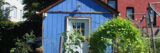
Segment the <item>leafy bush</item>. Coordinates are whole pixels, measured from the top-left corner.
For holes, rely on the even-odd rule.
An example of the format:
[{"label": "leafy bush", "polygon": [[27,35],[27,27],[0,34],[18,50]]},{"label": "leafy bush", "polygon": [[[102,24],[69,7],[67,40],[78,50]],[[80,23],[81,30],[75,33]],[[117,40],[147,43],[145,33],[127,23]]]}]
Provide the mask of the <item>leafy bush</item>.
[{"label": "leafy bush", "polygon": [[[67,35],[66,38],[65,36],[66,40],[64,43],[65,48],[65,52],[70,53],[75,53],[78,52],[74,50],[78,48],[81,47],[82,42],[83,43],[82,41],[84,40],[84,36],[81,36],[83,35],[75,30],[72,31],[68,32],[67,31]],[[76,46],[77,48],[75,48]]]},{"label": "leafy bush", "polygon": [[[148,43],[145,41],[146,39],[140,36],[142,35],[138,32],[141,32],[136,28],[135,27],[132,22],[128,21],[130,20],[125,20],[119,17],[115,19],[111,19],[113,20],[111,22],[110,20],[106,22],[107,23],[98,27],[97,32],[96,30],[90,38],[90,52],[93,53],[104,53],[106,52],[106,48],[109,46],[111,46],[115,49],[113,50],[116,51],[119,53],[144,53],[148,52],[147,49],[148,51],[147,46],[149,45],[145,43]],[[107,44],[108,46],[105,45]],[[112,51],[107,51],[110,52]]]},{"label": "leafy bush", "polygon": [[[1,42],[0,47],[0,52],[3,53],[9,53],[11,48],[15,47],[16,46],[15,44],[17,40],[16,40],[17,38],[22,39],[22,35],[23,37],[25,33],[28,33],[32,31],[32,30],[36,33],[33,33],[37,36],[41,36],[42,31],[41,33],[42,28],[41,26],[42,22],[41,24],[42,18],[40,18],[41,16],[34,14],[36,13],[32,14],[27,14],[27,13],[23,16],[26,18],[30,18],[28,19],[22,23],[23,22],[18,22],[14,23],[16,22],[6,21],[6,17],[4,15],[4,10],[0,9],[0,44]],[[4,0],[0,0],[0,6],[1,8],[3,4],[4,4],[6,3],[2,1]],[[38,11],[36,10],[30,10],[26,9],[26,11],[29,11],[27,12],[32,13],[31,11]],[[31,6],[30,3],[30,1],[27,5],[27,6]],[[27,0],[25,1],[28,2]],[[31,8],[34,9],[36,8]],[[27,15],[29,16],[24,16]]]},{"label": "leafy bush", "polygon": [[[21,34],[21,33],[19,33],[19,30],[16,30],[19,26],[20,23],[15,23],[10,21],[4,21],[4,20],[0,20],[0,42],[1,44],[0,44],[0,50],[2,53],[10,53],[8,52],[10,50],[10,48],[14,46],[15,40],[14,39],[16,39],[18,37],[22,36],[22,35],[19,35],[19,34]],[[4,47],[6,47],[4,48]],[[18,34],[18,35],[17,35]]]},{"label": "leafy bush", "polygon": [[17,41],[15,45],[17,46],[15,48],[11,48],[10,53],[26,53],[33,52],[33,50],[30,45],[29,43],[32,43],[34,38],[35,38],[35,34],[34,36],[33,32],[29,33],[31,34],[26,33],[23,37],[23,39],[17,39]]}]

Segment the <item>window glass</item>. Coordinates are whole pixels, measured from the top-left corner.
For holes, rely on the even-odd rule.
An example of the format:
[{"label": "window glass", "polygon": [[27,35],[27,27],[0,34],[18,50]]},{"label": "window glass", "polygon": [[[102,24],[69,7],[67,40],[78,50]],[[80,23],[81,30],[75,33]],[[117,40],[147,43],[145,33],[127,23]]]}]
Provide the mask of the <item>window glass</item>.
[{"label": "window glass", "polygon": [[134,21],[134,15],[133,12],[134,14],[134,9],[130,7],[128,7],[127,10],[127,17],[132,18]]},{"label": "window glass", "polygon": [[85,27],[84,29],[85,26],[83,22],[74,22],[72,23],[73,25],[73,29],[76,29],[80,34],[81,32],[83,36],[84,34]]},{"label": "window glass", "polygon": [[108,5],[115,9],[116,9],[116,0],[108,0]]},{"label": "window glass", "polygon": [[147,24],[149,24],[150,21],[149,16],[149,8],[147,8],[147,18],[148,16],[147,20]]},{"label": "window glass", "polygon": [[5,5],[5,15],[3,16],[8,17],[9,15],[10,9],[10,5],[11,4],[7,3]]},{"label": "window glass", "polygon": [[[151,12],[151,17],[153,20],[153,24],[155,27],[156,23],[156,16],[155,12],[151,9],[150,14]],[[149,8],[147,8],[147,15],[149,18]],[[147,22],[149,25],[150,20],[151,19],[147,18]]]},{"label": "window glass", "polygon": [[15,6],[13,9],[14,14],[13,12],[13,17],[16,18],[17,16],[17,8]]},{"label": "window glass", "polygon": [[153,20],[153,24],[155,27],[156,23],[156,15],[154,11],[152,9],[151,12],[152,17],[151,17]]}]

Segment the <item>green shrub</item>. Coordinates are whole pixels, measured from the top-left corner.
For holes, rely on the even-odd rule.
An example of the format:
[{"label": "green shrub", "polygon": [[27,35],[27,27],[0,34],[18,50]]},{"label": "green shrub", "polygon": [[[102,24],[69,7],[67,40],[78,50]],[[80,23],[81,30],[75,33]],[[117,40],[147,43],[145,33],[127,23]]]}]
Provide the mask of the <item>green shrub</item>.
[{"label": "green shrub", "polygon": [[33,52],[33,49],[32,49],[30,44],[29,43],[35,42],[32,40],[36,37],[35,36],[32,31],[30,34],[26,33],[23,37],[23,39],[17,39],[17,41],[15,45],[17,46],[15,48],[11,48],[10,53],[26,53]]},{"label": "green shrub", "polygon": [[[141,36],[140,32],[133,24],[133,23],[128,20],[125,20],[119,17],[114,19],[113,19],[106,22],[106,24],[102,25],[97,28],[97,31],[94,32],[90,38],[90,52],[93,53],[105,53],[106,51],[107,46],[106,47],[106,43],[108,46],[112,46],[114,49],[115,50],[119,52],[117,53],[147,53],[148,47],[147,49],[148,44],[146,44],[147,42],[145,41],[146,39],[142,37]],[[107,51],[108,52],[113,52],[111,51]]]}]

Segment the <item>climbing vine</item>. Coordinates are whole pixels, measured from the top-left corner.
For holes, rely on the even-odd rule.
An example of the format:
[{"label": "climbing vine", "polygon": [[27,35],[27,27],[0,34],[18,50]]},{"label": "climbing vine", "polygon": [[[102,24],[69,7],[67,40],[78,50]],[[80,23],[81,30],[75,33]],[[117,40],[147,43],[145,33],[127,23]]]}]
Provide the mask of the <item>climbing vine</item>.
[{"label": "climbing vine", "polygon": [[[149,52],[146,50],[148,50],[147,48],[148,44],[146,42],[144,36],[143,38],[139,32],[141,32],[135,27],[134,27],[133,23],[128,20],[123,19],[119,17],[117,18],[111,20],[113,21],[110,21],[110,20],[105,23],[105,24],[98,27],[97,29],[90,38],[90,52],[93,53],[99,53],[112,52],[112,50],[114,50],[114,52],[123,53],[145,53]],[[109,48],[109,46],[112,46],[113,49],[111,50],[106,51],[106,48]]]}]

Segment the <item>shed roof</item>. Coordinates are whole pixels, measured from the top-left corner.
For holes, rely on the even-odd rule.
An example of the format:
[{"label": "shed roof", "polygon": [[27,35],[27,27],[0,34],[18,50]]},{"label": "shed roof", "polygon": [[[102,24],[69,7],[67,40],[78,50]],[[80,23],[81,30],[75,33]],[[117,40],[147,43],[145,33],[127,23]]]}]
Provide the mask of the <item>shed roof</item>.
[{"label": "shed roof", "polygon": [[[116,15],[118,15],[119,12],[115,9],[114,9],[107,4],[103,2],[100,0],[93,0],[104,8],[108,10],[112,13]],[[58,4],[64,0],[59,0],[54,3],[45,8],[40,11],[40,14],[47,11],[48,10]]]}]

